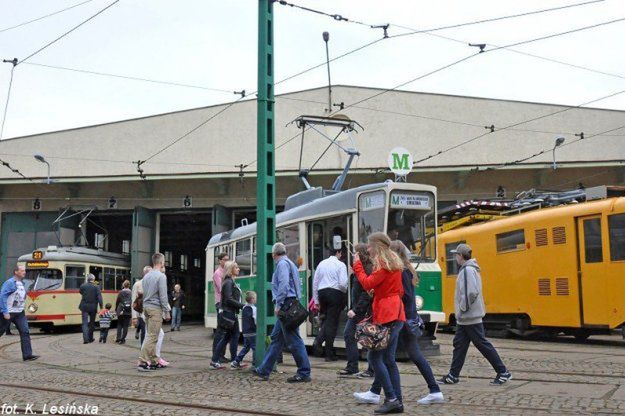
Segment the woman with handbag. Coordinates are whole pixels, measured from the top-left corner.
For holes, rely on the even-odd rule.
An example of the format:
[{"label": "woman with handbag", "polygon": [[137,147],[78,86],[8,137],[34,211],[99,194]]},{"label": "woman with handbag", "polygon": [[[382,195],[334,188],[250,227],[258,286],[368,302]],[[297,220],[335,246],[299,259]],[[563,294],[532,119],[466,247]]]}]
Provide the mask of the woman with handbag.
[{"label": "woman with handbag", "polygon": [[[404,269],[402,272],[402,280],[404,291],[402,298],[406,319],[406,324],[399,334],[403,345],[410,359],[417,367],[427,384],[430,392],[427,396],[416,402],[424,405],[444,402],[444,398],[430,366],[419,347],[418,339],[422,334],[424,323],[418,314],[415,300],[414,291],[415,286],[418,282],[418,276],[417,272],[411,263],[407,253],[409,252],[403,242],[399,240],[391,241],[391,250],[398,254],[404,265]],[[376,392],[373,386],[371,391]],[[401,396],[398,397],[401,402]],[[377,390],[379,393],[379,386]]]},{"label": "woman with handbag", "polygon": [[[399,333],[404,325],[405,315],[403,304],[401,298],[404,292],[401,274],[404,266],[398,255],[390,249],[391,241],[386,234],[379,232],[371,234],[368,238],[368,250],[373,262],[374,269],[371,275],[367,275],[358,254],[355,255],[353,269],[364,290],[368,291],[373,290],[374,294],[372,307],[373,311],[373,324],[378,328],[377,333],[385,336],[369,350],[368,359],[375,371],[375,379],[383,388],[385,395],[385,402],[373,412],[377,414],[402,413],[400,376],[395,359]],[[365,393],[355,393],[354,395],[358,400],[372,403],[375,393],[369,391]]]},{"label": "woman with handbag", "polygon": [[[245,306],[241,301],[241,290],[234,280],[239,276],[240,269],[237,263],[233,261],[228,261],[224,267],[224,278],[222,283],[221,300],[221,306],[222,312],[219,319],[217,331],[221,331],[220,340],[217,344],[213,353],[210,365],[211,369],[219,369],[223,368],[218,359],[223,356],[226,346],[232,338],[238,340],[240,334],[238,316],[239,311]],[[234,351],[230,351],[232,357],[236,357],[237,353],[236,348],[238,343],[232,343],[234,346]]]}]

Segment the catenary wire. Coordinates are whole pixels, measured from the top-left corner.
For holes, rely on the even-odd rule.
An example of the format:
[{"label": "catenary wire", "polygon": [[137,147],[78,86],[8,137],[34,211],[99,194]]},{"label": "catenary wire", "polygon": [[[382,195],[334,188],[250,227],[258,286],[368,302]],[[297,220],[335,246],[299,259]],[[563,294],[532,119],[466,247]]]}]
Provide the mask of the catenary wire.
[{"label": "catenary wire", "polygon": [[72,28],[46,44],[26,57],[20,60],[17,64],[18,65],[26,61],[60,40],[71,33],[98,16],[119,2],[121,0],[114,0],[114,1],[88,18]]},{"label": "catenary wire", "polygon": [[8,85],[7,96],[5,101],[5,105],[3,113],[2,122],[0,128],[0,140],[2,140],[4,128],[10,100],[13,80],[14,75],[15,65],[12,65],[10,75],[9,83]]},{"label": "catenary wire", "polygon": [[13,26],[0,29],[0,33],[21,27],[44,19],[64,12],[80,6],[89,3],[94,0],[87,0],[82,2],[68,7],[46,15],[27,21],[21,23]]}]

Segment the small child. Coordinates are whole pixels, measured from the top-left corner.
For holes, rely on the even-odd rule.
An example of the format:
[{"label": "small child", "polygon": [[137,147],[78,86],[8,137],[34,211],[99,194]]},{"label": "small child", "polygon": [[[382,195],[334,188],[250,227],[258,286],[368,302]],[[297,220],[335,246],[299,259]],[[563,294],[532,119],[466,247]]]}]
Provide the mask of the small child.
[{"label": "small child", "polygon": [[114,313],[111,313],[110,310],[112,306],[111,303],[107,303],[104,309],[101,310],[98,315],[99,315],[100,336],[99,341],[101,343],[106,343],[108,335],[108,333],[111,323],[112,318],[114,317]]},{"label": "small child", "polygon": [[253,357],[255,357],[256,331],[256,322],[257,310],[256,306],[257,298],[257,294],[253,291],[248,291],[246,294],[246,303],[242,309],[242,331],[244,339],[244,344],[238,355],[236,357],[231,363],[231,369],[238,369],[242,367],[241,362],[250,349],[253,351]]}]

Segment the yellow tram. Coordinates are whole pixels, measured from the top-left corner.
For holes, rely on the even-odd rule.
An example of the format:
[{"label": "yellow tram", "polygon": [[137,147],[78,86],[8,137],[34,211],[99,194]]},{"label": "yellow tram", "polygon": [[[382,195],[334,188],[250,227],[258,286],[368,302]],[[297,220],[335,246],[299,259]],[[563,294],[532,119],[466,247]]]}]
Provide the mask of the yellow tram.
[{"label": "yellow tram", "polygon": [[483,290],[487,313],[485,320],[486,326],[504,328],[522,336],[537,331],[544,331],[554,334],[562,333],[584,339],[593,334],[606,333],[625,324],[625,197],[616,197],[588,202],[541,209],[440,233],[438,243],[442,270],[443,308],[449,323],[454,323],[454,288],[458,268],[450,251],[460,243],[466,242],[471,246],[482,270]]},{"label": "yellow tram", "polygon": [[85,282],[86,275],[90,273],[96,277],[96,283],[101,287],[104,304],[110,303],[114,306],[118,291],[121,290],[123,281],[130,278],[130,264],[128,256],[120,254],[82,247],[62,247],[50,246],[22,256],[18,260],[18,264],[26,267],[25,285],[27,290],[26,309],[27,318],[31,327],[39,327],[47,331],[59,326],[81,324],[81,312],[77,309],[80,302],[79,286]]}]

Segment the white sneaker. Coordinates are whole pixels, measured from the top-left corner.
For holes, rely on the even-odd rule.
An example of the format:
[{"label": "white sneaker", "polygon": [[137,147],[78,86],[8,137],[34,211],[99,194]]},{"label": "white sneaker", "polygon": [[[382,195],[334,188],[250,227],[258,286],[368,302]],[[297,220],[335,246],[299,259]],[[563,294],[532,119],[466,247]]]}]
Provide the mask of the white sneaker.
[{"label": "white sneaker", "polygon": [[361,403],[372,404],[379,404],[380,400],[380,395],[374,393],[370,391],[365,391],[367,392],[356,392],[353,394],[357,401]]},{"label": "white sneaker", "polygon": [[437,403],[443,403],[444,401],[443,393],[439,392],[437,393],[431,393],[429,394],[425,397],[417,401],[418,404],[423,405],[427,405]]}]

